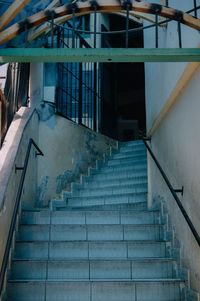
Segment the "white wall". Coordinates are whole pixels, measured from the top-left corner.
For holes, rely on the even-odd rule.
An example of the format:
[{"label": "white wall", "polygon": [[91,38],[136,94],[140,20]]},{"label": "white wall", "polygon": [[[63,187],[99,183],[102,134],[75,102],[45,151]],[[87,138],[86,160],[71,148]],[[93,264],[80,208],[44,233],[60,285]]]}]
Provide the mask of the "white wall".
[{"label": "white wall", "polygon": [[[146,103],[148,108],[147,123],[147,127],[148,131],[149,131],[158,114],[167,100],[184,70],[187,64],[188,63],[145,63],[146,85]],[[172,21],[168,23],[167,28],[159,28],[159,48],[177,48],[179,47],[177,27],[177,21]],[[183,48],[197,47],[200,42],[200,32],[199,32],[184,25],[181,25],[182,31],[182,42]],[[144,32],[144,48],[155,48],[155,28],[151,29],[146,29]],[[170,6],[186,11],[193,8],[193,0],[172,0],[168,2]],[[148,24],[145,20],[144,25]]]},{"label": "white wall", "polygon": [[[177,188],[184,186],[184,193],[183,198],[180,194],[181,201],[200,235],[200,159],[199,155],[200,143],[200,120],[199,116],[200,108],[200,69],[198,71],[184,90],[176,103],[157,129],[152,138],[151,146],[160,163],[174,187]],[[186,267],[190,269],[191,283],[192,289],[200,292],[200,249],[174,200],[168,190],[153,162],[149,158],[149,206],[153,202],[163,200],[167,207],[172,225],[175,231],[178,244],[180,244],[181,256],[181,263]],[[186,63],[145,63],[146,99],[147,132],[149,132],[156,118],[169,97],[186,66]],[[174,48],[178,46],[177,33],[177,22],[171,21],[166,29],[159,29],[159,47],[164,47]],[[197,47],[200,41],[200,37],[199,32],[182,25],[183,47]],[[193,7],[193,0],[171,0],[168,5],[185,11]],[[144,34],[145,47],[155,47],[155,39],[154,30],[147,30]]]}]

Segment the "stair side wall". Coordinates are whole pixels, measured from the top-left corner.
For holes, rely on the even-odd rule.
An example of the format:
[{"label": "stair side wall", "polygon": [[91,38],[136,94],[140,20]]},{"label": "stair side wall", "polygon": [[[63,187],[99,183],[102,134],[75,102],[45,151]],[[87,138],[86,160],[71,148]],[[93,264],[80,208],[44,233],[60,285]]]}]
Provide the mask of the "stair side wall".
[{"label": "stair side wall", "polygon": [[[1,267],[4,253],[13,212],[16,198],[19,187],[19,184],[22,171],[15,172],[15,165],[19,167],[23,167],[24,161],[30,137],[38,144],[38,126],[39,122],[37,113],[34,109],[22,107],[16,114],[14,119],[8,131],[3,145],[0,151],[0,269]],[[32,148],[26,175],[21,201],[25,207],[34,207],[37,187],[37,159],[35,156],[35,149]]]},{"label": "stair side wall", "polygon": [[40,112],[39,139],[40,144],[45,153],[45,157],[44,160],[39,159],[38,172],[38,185],[37,198],[39,206],[48,206],[51,199],[59,199],[63,190],[71,192],[71,184],[74,182],[80,183],[81,175],[87,175],[89,168],[96,168],[97,159],[103,161],[105,154],[110,154],[110,147],[117,148],[118,146],[118,142],[101,134],[93,132],[93,131],[55,114],[50,107],[46,105]]}]

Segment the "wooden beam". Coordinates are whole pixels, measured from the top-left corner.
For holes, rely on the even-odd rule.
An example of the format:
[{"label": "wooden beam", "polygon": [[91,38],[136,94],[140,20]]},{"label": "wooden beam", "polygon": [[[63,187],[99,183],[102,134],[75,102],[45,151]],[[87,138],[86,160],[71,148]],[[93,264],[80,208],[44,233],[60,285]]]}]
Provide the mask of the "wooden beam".
[{"label": "wooden beam", "polygon": [[30,0],[15,0],[12,4],[4,13],[1,17],[0,20],[0,31],[8,25],[14,18],[26,5],[26,4],[30,2]]},{"label": "wooden beam", "polygon": [[[153,17],[149,14],[142,13],[138,12],[130,12],[130,14],[129,12],[130,16],[135,16],[135,17],[143,19],[148,21],[152,23],[155,23],[155,17]],[[167,27],[167,24],[159,24],[160,27]],[[161,21],[162,20],[163,22],[163,18],[157,21]]]},{"label": "wooden beam", "polygon": [[[35,35],[35,31],[38,31],[38,28],[34,29],[36,28],[33,28],[29,30],[27,40],[30,41],[31,41],[35,38],[33,38]],[[62,2],[59,0],[53,0],[46,8],[45,10],[47,10],[51,9],[55,7]],[[46,26],[50,24],[47,22],[46,22],[41,26],[46,25]]]},{"label": "wooden beam", "polygon": [[151,129],[148,134],[148,135],[152,136],[165,118],[175,104],[179,99],[180,96],[183,92],[185,88],[188,84],[192,78],[199,68],[200,66],[200,62],[190,62],[185,69],[183,73],[169,97],[163,108],[157,117]]},{"label": "wooden beam", "polygon": [[59,62],[200,62],[200,48],[170,49],[164,49],[136,48],[124,49],[118,48],[112,49],[108,48],[88,49],[83,48],[79,49],[62,48],[59,49],[55,48],[51,49],[45,48],[12,48],[8,49],[0,49],[0,62]]},{"label": "wooden beam", "polygon": [[[28,35],[28,42],[30,42],[36,38],[44,32],[48,32],[51,28],[51,26],[49,22],[46,22],[34,30],[33,34],[32,35]],[[144,19],[152,23],[155,23],[155,18],[151,17],[151,15],[137,12],[132,12],[132,10],[129,14],[130,18],[133,16],[137,18]],[[54,23],[57,24],[61,24],[70,19],[71,19],[71,15],[69,16],[67,16],[54,19]],[[119,12],[110,12],[113,14],[117,14],[121,15],[125,17],[125,12],[123,11]],[[163,27],[167,27],[167,24],[161,24],[158,26]],[[142,24],[142,22],[138,20],[134,20],[134,21]],[[77,16],[81,16],[84,14],[77,14]]]},{"label": "wooden beam", "polygon": [[[45,11],[40,12],[20,22],[13,25],[7,29],[0,33],[0,45],[6,42],[28,29],[32,28],[41,24],[46,21],[65,16],[71,18],[72,18],[72,5],[70,2],[69,4],[56,8]],[[180,22],[190,27],[195,29],[200,30],[200,19],[197,19],[190,15],[179,10],[174,9],[163,6],[162,5],[145,2],[139,2],[132,0],[132,6],[131,11],[133,11],[150,14],[157,14],[160,16],[172,19]],[[119,12],[123,9],[120,5],[118,0],[98,0],[98,12],[105,13]],[[84,15],[93,12],[90,2],[78,2],[75,4],[76,15]]]}]

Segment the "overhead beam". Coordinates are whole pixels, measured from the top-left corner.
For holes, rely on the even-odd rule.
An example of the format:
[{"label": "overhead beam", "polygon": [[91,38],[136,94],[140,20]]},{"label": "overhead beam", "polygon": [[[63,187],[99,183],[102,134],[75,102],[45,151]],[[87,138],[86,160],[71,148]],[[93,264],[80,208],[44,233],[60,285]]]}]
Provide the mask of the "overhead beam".
[{"label": "overhead beam", "polygon": [[[84,2],[70,3],[66,5],[56,8],[48,9],[50,10],[40,12],[20,22],[13,25],[0,33],[0,45],[6,42],[28,29],[38,26],[46,21],[65,16],[71,18],[72,18],[72,11],[74,7],[76,15],[85,15],[90,13],[94,10],[92,3],[95,1],[88,1]],[[200,30],[200,19],[197,19],[190,15],[179,10],[167,7],[157,4],[146,2],[138,2],[134,0],[130,0],[132,4],[130,11],[134,11],[144,13],[157,15],[175,20],[190,27],[195,29]],[[98,7],[97,8],[99,13],[106,13],[119,12],[123,10],[118,0],[97,0]]]},{"label": "overhead beam", "polygon": [[[33,31],[33,34],[29,35],[28,36],[28,42],[30,42],[32,41],[39,36],[44,32],[49,32],[47,31],[51,29],[51,24],[48,22],[46,22],[40,26]],[[133,21],[138,22],[140,22],[142,25],[141,19],[144,19],[152,23],[155,23],[155,17],[153,18],[150,14],[146,14],[137,12],[130,12],[129,15],[130,20],[133,17],[140,18]],[[72,16],[70,15],[62,17],[61,17],[54,19],[54,23],[57,24],[61,24],[65,22],[70,19],[71,19]],[[123,11],[119,12],[109,12],[113,14],[118,14],[121,16],[125,17],[126,15],[127,14]],[[167,25],[165,24],[159,24],[160,27],[167,27]],[[81,16],[84,14],[77,14],[77,16]]]},{"label": "overhead beam", "polygon": [[[155,17],[150,15],[150,14],[141,13],[139,12],[130,12],[130,15],[135,16],[135,17],[143,19],[148,21],[152,23],[155,23]],[[158,24],[159,27],[167,27],[167,24],[165,23],[163,24]],[[161,20],[157,20],[159,21],[163,20],[163,17]]]},{"label": "overhead beam", "polygon": [[[46,8],[45,10],[48,10],[53,8],[59,5],[57,4],[59,4],[62,2],[59,0],[53,0]],[[35,31],[38,29],[33,28],[29,30],[28,35],[28,41],[32,41],[34,36],[35,36]],[[47,26],[47,24],[49,23],[46,22],[46,23],[43,24]]]},{"label": "overhead beam", "polygon": [[[130,12],[129,15],[129,19],[139,23],[140,24],[144,23],[141,21],[144,19],[152,23],[155,23],[155,17],[151,16],[150,14],[146,14],[137,12]],[[126,11],[122,11],[121,12],[117,12],[113,13],[116,14],[120,16],[126,17]],[[164,24],[158,24],[158,26],[162,27],[166,27],[168,25]],[[158,22],[161,21],[161,20],[158,20]],[[162,19],[163,22],[163,17]]]},{"label": "overhead beam", "polygon": [[12,4],[4,13],[0,18],[0,31],[8,25],[14,18],[30,1],[31,0],[15,0]]},{"label": "overhead beam", "polygon": [[0,63],[17,62],[200,62],[200,48],[168,49],[157,49],[143,48],[123,49],[119,48],[111,49],[103,48],[105,49],[84,49],[86,48],[79,49],[59,48],[61,49],[53,48],[55,49],[41,48],[17,48],[15,49],[12,48],[8,49],[0,49]]}]

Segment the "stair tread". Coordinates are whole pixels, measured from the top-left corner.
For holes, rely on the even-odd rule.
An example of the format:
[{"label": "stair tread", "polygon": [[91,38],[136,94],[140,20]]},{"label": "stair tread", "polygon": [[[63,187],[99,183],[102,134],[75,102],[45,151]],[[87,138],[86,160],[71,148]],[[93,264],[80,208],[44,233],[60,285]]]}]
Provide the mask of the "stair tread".
[{"label": "stair tread", "polygon": [[147,210],[147,152],[143,141],[130,142],[120,143],[120,148],[114,151],[110,157],[106,159],[104,163],[99,163],[99,169],[91,169],[90,176],[84,176],[81,183],[74,184],[71,195],[68,191],[62,191],[62,200],[54,200],[52,208],[34,208],[22,210],[22,219],[16,234],[15,249],[12,256],[11,270],[8,274],[8,291],[7,298],[15,300],[28,300],[28,294],[33,293],[29,298],[33,301],[35,296],[41,300],[45,299],[56,300],[58,294],[58,300],[73,300],[76,293],[79,299],[79,295],[83,293],[85,300],[104,300],[109,300],[112,292],[112,301],[114,292],[119,295],[117,300],[132,300],[132,291],[139,300],[143,294],[143,288],[150,290],[150,298],[159,289],[157,299],[168,300],[168,287],[171,291],[169,296],[175,296],[176,300],[182,300],[181,290],[185,285],[185,281],[179,272],[176,255],[172,250],[171,242],[165,234],[165,225],[158,209]]},{"label": "stair tread", "polygon": [[92,224],[20,224],[20,226],[27,227],[48,227],[50,228],[51,226],[56,227],[63,227],[61,226],[68,227],[88,227],[108,227],[129,227],[134,228],[151,227],[162,227],[166,224],[161,223],[149,224],[113,224],[94,224],[90,223]]},{"label": "stair tread", "polygon": [[[84,240],[86,241],[80,240],[66,240],[68,241],[62,240],[57,241],[59,240],[52,241],[51,239],[50,243],[85,243],[94,244],[92,243],[98,244],[102,243],[107,244],[120,243],[118,244],[124,243],[139,244],[152,244],[165,243],[170,242],[167,240],[130,240],[110,240],[112,241],[104,240],[96,240],[90,241]],[[20,244],[25,243],[23,244],[36,243],[48,243],[48,241],[42,240],[36,240],[32,241],[16,241],[16,243]]]},{"label": "stair tread", "polygon": [[95,279],[90,280],[80,279],[64,279],[60,280],[54,279],[56,280],[50,279],[32,279],[24,280],[26,279],[19,280],[21,279],[13,280],[8,280],[8,282],[17,283],[29,283],[34,282],[32,283],[39,282],[50,282],[48,283],[55,282],[60,282],[58,283],[67,282],[80,282],[84,283],[93,282],[119,282],[117,281],[124,282],[143,282],[141,283],[148,282],[170,282],[174,283],[175,282],[185,282],[185,280],[180,278],[171,278],[147,279],[109,279],[105,278],[107,279],[99,279],[93,280]]},{"label": "stair tread", "polygon": [[138,262],[159,261],[163,262],[168,261],[174,261],[178,259],[174,257],[154,257],[142,258],[138,257],[140,258],[125,259],[127,258],[118,259],[114,259],[110,258],[108,259],[104,258],[106,259],[99,258],[101,259],[94,258],[96,259],[87,259],[77,258],[73,260],[69,259],[61,260],[63,259],[46,259],[48,260],[40,259],[25,259],[13,258],[12,261],[19,262],[74,262],[72,263],[79,262],[118,262],[122,261],[125,262],[129,261]]},{"label": "stair tread", "polygon": [[101,198],[110,197],[117,196],[118,198],[121,197],[129,195],[129,196],[136,195],[147,194],[147,191],[143,191],[145,192],[131,192],[119,194],[108,195],[96,196],[73,196],[73,195],[69,197],[67,197],[68,199],[81,198]]}]

